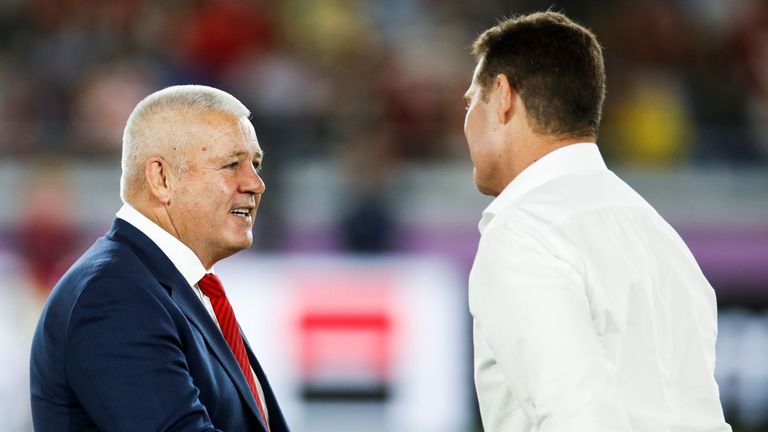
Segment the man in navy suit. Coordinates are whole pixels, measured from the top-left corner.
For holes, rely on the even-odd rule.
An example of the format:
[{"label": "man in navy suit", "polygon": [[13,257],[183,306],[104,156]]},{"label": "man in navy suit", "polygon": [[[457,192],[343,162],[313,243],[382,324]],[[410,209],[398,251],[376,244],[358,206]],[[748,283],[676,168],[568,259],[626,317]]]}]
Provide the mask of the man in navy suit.
[{"label": "man in navy suit", "polygon": [[218,279],[212,275],[214,263],[252,245],[252,224],[265,186],[259,175],[263,155],[245,106],[228,93],[205,86],[175,86],[156,92],[140,102],[129,117],[123,137],[121,196],[124,203],[110,231],[90,248],[59,281],[48,300],[37,327],[31,351],[31,395],[34,429],[40,432],[94,431],[260,431],[281,432],[289,430],[265,375],[239,328]]}]

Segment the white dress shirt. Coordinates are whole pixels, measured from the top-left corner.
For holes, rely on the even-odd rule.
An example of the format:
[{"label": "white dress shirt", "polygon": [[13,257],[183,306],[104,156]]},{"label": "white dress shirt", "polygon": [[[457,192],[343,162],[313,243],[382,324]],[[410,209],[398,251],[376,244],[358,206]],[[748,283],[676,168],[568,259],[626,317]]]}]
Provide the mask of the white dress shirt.
[{"label": "white dress shirt", "polygon": [[[117,217],[132,225],[144,234],[157,245],[179,271],[198,297],[216,325],[219,326],[210,298],[204,294],[197,284],[200,279],[207,273],[215,273],[213,268],[206,270],[199,258],[190,248],[134,208],[126,202],[116,214]],[[258,378],[252,370],[254,380],[258,391],[261,404],[266,414],[266,404],[261,386]]]},{"label": "white dress shirt", "polygon": [[519,174],[486,209],[479,224],[481,239],[469,282],[469,308],[473,317],[474,371],[482,421],[486,432],[727,432],[732,429],[725,423],[714,377],[717,308],[714,292],[681,238],[642,197],[606,168],[596,144],[582,143],[564,147],[544,156]]}]

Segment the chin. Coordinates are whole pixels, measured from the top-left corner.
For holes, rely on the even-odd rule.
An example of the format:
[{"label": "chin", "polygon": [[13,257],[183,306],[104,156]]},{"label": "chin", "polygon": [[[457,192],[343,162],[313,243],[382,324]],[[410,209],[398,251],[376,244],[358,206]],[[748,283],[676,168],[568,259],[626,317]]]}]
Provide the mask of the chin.
[{"label": "chin", "polygon": [[499,195],[499,191],[493,188],[485,187],[480,185],[476,185],[476,187],[480,193],[486,195],[495,197]]},{"label": "chin", "polygon": [[236,253],[237,252],[247,249],[251,247],[253,243],[253,239],[251,235],[250,234],[247,238],[241,239],[233,244],[233,251],[234,249]]},{"label": "chin", "polygon": [[494,197],[499,195],[500,191],[488,185],[482,178],[478,176],[476,168],[473,173],[473,180],[477,190],[481,193],[485,195],[494,196]]},{"label": "chin", "polygon": [[231,238],[222,249],[226,251],[226,255],[229,256],[233,255],[241,251],[248,249],[252,246],[253,240],[252,234],[249,233],[247,236],[239,236],[236,238]]}]

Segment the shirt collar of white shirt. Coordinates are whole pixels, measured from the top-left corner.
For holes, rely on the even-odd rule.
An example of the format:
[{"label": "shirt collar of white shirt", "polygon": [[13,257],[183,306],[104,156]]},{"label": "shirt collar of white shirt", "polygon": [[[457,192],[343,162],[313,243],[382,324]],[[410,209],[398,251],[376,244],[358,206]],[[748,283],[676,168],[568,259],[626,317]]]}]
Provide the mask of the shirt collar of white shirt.
[{"label": "shirt collar of white shirt", "polygon": [[570,174],[583,171],[606,170],[607,168],[596,144],[587,142],[567,145],[551,152],[542,157],[526,168],[507,185],[504,189],[484,210],[478,227],[481,233],[494,217],[503,209],[508,207],[518,199],[535,188],[555,179]]},{"label": "shirt collar of white shirt", "polygon": [[202,277],[208,272],[213,273],[213,268],[207,271],[195,253],[186,245],[152,221],[129,204],[125,203],[122,207],[116,214],[117,217],[127,222],[139,230],[153,241],[169,259],[191,286],[195,286]]}]

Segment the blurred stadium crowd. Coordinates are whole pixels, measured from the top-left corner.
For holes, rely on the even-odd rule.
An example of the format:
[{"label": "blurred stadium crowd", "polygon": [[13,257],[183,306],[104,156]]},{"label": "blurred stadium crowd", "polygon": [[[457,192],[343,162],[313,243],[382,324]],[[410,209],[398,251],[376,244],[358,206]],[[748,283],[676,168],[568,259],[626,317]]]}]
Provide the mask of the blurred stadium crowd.
[{"label": "blurred stadium crowd", "polygon": [[[768,169],[768,3],[761,0],[540,1],[458,0],[0,0],[0,165],[23,191],[0,192],[5,199],[0,209],[0,269],[5,268],[0,293],[30,285],[32,296],[0,307],[0,315],[20,315],[18,327],[31,329],[43,298],[63,270],[106,225],[93,226],[78,218],[71,176],[83,167],[118,166],[123,123],[137,102],[152,91],[172,84],[193,83],[210,85],[230,91],[252,110],[252,119],[266,156],[264,175],[272,204],[264,203],[257,224],[257,250],[296,250],[285,202],[296,167],[314,161],[327,161],[347,183],[331,249],[356,252],[383,252],[401,249],[404,242],[393,207],[399,206],[389,189],[392,178],[415,166],[457,165],[467,168],[468,156],[462,131],[464,109],[462,98],[474,66],[468,48],[475,36],[499,17],[551,7],[564,12],[593,29],[605,47],[609,89],[599,143],[611,166],[648,171],[717,167],[758,171]],[[19,403],[0,388],[0,400],[23,411],[26,399]],[[25,340],[12,329],[0,324],[1,338]],[[18,378],[0,375],[0,386],[11,386]],[[471,256],[476,244],[468,241],[464,255]],[[752,422],[757,427],[768,420],[765,416]],[[312,218],[313,208],[306,207],[304,217]],[[23,417],[15,430],[25,430]]]},{"label": "blurred stadium crowd", "polygon": [[[3,0],[0,11],[0,159],[39,163],[47,172],[72,159],[114,163],[119,156],[121,132],[128,114],[138,100],[158,88],[179,83],[209,84],[230,91],[252,108],[254,124],[269,158],[265,174],[272,196],[279,196],[282,181],[279,174],[286,164],[314,158],[330,158],[339,161],[362,189],[374,190],[403,164],[468,159],[462,134],[463,112],[461,97],[471,75],[472,61],[467,49],[476,34],[498,17],[550,6],[536,1],[330,0],[324,1],[194,0],[114,0],[94,2],[85,0]],[[658,0],[643,2],[615,1],[572,1],[554,5],[595,30],[606,49],[609,91],[600,140],[604,154],[614,163],[651,167],[688,166],[692,164],[766,164],[768,155],[768,4],[757,0]],[[369,232],[348,234],[351,249],[386,249],[386,239]],[[281,248],[279,218],[273,218],[268,234],[262,236],[261,247]],[[375,199],[362,199],[358,217],[379,213],[382,227],[388,224]],[[46,255],[54,256],[76,239],[63,234],[52,249],[49,234],[45,234]],[[33,238],[22,249],[34,249],[34,259],[43,259]]]},{"label": "blurred stadium crowd", "polygon": [[[366,154],[393,163],[465,156],[461,136],[461,95],[472,69],[467,47],[475,35],[497,17],[548,6],[539,1],[330,0],[319,2],[307,0],[159,0],[4,0],[0,5],[0,60],[3,86],[0,101],[1,155],[12,158],[68,157],[113,158],[118,150],[125,117],[138,99],[157,88],[181,82],[205,83],[230,90],[253,108],[255,122],[284,139],[270,146],[293,157],[350,153],[348,142],[366,141]],[[594,29],[605,46],[610,83],[602,143],[614,159],[645,164],[704,162],[759,162],[768,158],[768,143],[763,128],[768,92],[768,43],[765,36],[768,6],[757,0],[657,0],[641,2],[611,0],[602,2],[572,1],[554,5]]]}]

